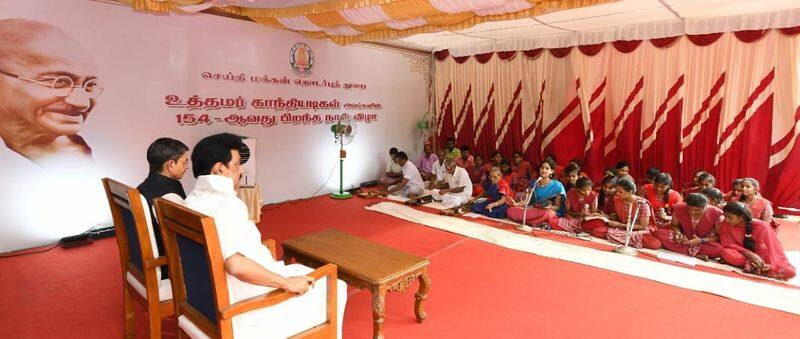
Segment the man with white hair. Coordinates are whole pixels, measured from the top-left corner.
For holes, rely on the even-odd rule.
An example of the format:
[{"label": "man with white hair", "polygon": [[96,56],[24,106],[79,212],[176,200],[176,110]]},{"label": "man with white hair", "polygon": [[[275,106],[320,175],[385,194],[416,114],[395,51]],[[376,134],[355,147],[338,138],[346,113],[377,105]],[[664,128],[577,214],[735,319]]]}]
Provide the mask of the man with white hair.
[{"label": "man with white hair", "polygon": [[102,86],[93,60],[88,51],[65,30],[46,22],[27,19],[12,18],[0,20],[0,122],[0,163],[3,167],[0,185],[9,198],[0,205],[0,252],[47,244],[65,236],[79,234],[94,226],[111,224],[107,209],[97,208],[106,202],[99,176],[92,160],[92,150],[79,133],[102,92]]},{"label": "man with white hair", "polygon": [[445,176],[448,188],[435,190],[432,191],[433,200],[440,201],[448,208],[452,208],[457,207],[468,201],[472,195],[472,184],[468,172],[463,168],[456,165],[455,161],[451,159],[447,159],[445,162],[446,173],[450,174]]},{"label": "man with white hair", "polygon": [[64,158],[70,159],[81,158],[85,160],[91,158],[91,149],[82,137],[78,135],[103,88],[98,78],[94,61],[85,49],[65,31],[50,24],[38,21],[23,19],[0,19],[0,121],[0,136],[5,144],[0,146],[40,165],[54,163],[62,167]]}]

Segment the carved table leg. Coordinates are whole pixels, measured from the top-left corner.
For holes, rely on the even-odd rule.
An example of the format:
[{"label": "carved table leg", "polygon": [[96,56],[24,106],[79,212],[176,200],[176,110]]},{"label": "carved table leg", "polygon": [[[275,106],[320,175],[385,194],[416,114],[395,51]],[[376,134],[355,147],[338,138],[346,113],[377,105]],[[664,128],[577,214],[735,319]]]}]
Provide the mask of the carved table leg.
[{"label": "carved table leg", "polygon": [[423,304],[427,297],[431,282],[426,268],[419,277],[419,289],[415,296],[415,312],[417,319],[417,323],[421,323],[427,318],[427,313],[424,311]]},{"label": "carved table leg", "polygon": [[284,248],[283,258],[284,264],[289,265],[293,257],[293,256],[291,251]]},{"label": "carved table leg", "polygon": [[373,316],[374,320],[373,331],[373,339],[383,339],[383,325],[385,314],[385,302],[386,288],[382,286],[379,286],[372,289],[373,301]]}]

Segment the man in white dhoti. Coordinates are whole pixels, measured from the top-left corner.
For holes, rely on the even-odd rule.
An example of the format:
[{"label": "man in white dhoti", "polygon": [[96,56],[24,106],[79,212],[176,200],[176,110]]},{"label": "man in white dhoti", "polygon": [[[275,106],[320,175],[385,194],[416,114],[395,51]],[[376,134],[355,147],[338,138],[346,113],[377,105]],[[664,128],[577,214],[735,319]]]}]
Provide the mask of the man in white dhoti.
[{"label": "man in white dhoti", "polygon": [[437,154],[438,160],[432,166],[432,175],[429,182],[429,188],[433,189],[437,188],[445,183],[447,174],[445,166],[446,155],[445,148],[440,148],[442,149],[437,150]]},{"label": "man in white dhoti", "polygon": [[441,201],[446,208],[452,208],[457,207],[468,201],[472,195],[472,183],[466,169],[457,166],[454,160],[450,159],[445,161],[445,167],[446,171],[449,175],[446,176],[448,187],[444,189],[432,190],[432,198],[437,201]]},{"label": "man in white dhoti", "polygon": [[[249,220],[246,205],[237,196],[235,191],[242,173],[239,151],[243,146],[242,137],[227,133],[207,137],[200,141],[194,149],[191,158],[193,173],[197,180],[195,188],[186,198],[186,206],[214,218],[216,225],[222,254],[225,259],[225,266],[230,302],[233,303],[277,289],[281,289],[299,295],[277,305],[238,315],[233,318],[233,329],[235,338],[285,338],[326,322],[326,277],[312,285],[313,279],[305,275],[314,270],[299,264],[286,265],[274,259],[267,247],[262,245],[260,233],[253,222]],[[348,286],[340,279],[337,286],[338,332],[340,339]],[[179,318],[179,326],[185,329],[193,324]]]},{"label": "man in white dhoti", "polygon": [[412,162],[408,160],[407,154],[404,152],[398,152],[396,157],[397,163],[401,166],[403,174],[402,180],[396,185],[391,186],[380,194],[384,196],[398,192],[401,192],[403,196],[414,199],[424,193],[424,182],[420,173],[416,166]]}]

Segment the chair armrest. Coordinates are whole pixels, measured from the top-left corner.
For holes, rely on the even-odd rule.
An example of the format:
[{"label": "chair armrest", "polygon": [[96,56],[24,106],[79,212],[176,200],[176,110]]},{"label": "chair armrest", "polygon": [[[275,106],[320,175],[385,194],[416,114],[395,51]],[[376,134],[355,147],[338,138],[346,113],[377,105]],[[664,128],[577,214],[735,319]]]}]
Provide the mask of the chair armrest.
[{"label": "chair armrest", "polygon": [[266,239],[262,241],[263,245],[268,248],[273,257],[273,259],[278,260],[277,256],[276,247],[276,243],[274,239]]},{"label": "chair armrest", "polygon": [[[231,305],[227,308],[219,311],[221,319],[229,319],[236,315],[278,304],[298,295],[282,290],[275,290],[270,292],[242,300]],[[334,281],[333,286],[335,287],[335,281],[337,278],[337,267],[333,264],[327,264],[306,275],[312,277],[315,281],[319,280],[323,277],[328,277],[329,281]],[[328,293],[332,293],[329,288]],[[329,282],[328,286],[332,285]]]},{"label": "chair armrest", "polygon": [[167,258],[163,256],[162,257],[158,257],[151,260],[145,262],[144,264],[144,268],[152,268],[167,265],[168,263]]}]

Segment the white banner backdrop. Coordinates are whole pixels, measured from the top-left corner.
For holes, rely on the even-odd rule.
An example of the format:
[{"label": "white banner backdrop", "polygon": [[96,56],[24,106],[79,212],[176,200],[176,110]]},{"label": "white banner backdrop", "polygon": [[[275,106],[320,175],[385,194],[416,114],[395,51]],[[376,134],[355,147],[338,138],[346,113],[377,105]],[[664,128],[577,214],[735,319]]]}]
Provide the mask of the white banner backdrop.
[{"label": "white banner backdrop", "polygon": [[[138,13],[128,7],[82,0],[45,1],[15,0],[0,3],[0,30],[11,30],[19,39],[7,39],[0,48],[0,134],[5,144],[0,146],[0,252],[42,245],[111,221],[99,177],[112,177],[135,187],[147,176],[146,147],[154,140],[165,135],[182,141],[191,148],[201,137],[220,132],[230,132],[257,138],[257,177],[266,203],[308,197],[324,184],[337,165],[338,148],[330,131],[330,123],[342,113],[360,121],[354,141],[347,146],[344,180],[345,188],[379,177],[385,167],[388,147],[395,146],[415,157],[421,147],[415,124],[426,109],[428,56],[361,46],[342,47],[329,42],[309,40],[297,34],[273,30],[254,23],[201,14],[160,16]],[[105,90],[94,100],[79,87],[63,99],[47,86],[58,75],[70,76],[78,86],[95,76]],[[25,146],[58,135],[63,144],[38,152],[26,152]],[[318,194],[329,193],[339,186],[336,172]],[[194,179],[189,171],[183,181],[187,193],[193,187]]]}]

